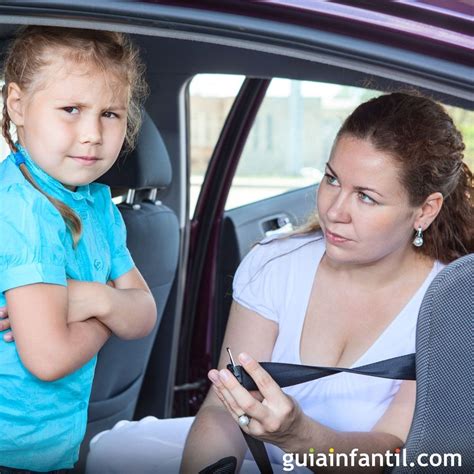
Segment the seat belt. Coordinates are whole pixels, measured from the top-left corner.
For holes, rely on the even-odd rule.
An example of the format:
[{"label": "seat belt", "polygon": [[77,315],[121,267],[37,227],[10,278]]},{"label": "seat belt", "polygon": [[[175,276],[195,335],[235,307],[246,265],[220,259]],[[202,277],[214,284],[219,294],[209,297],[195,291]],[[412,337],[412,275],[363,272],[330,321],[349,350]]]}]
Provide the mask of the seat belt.
[{"label": "seat belt", "polygon": [[[353,368],[345,368],[303,365],[267,362],[259,363],[264,368],[280,387],[287,387],[343,372],[390,379],[409,380],[416,380],[415,352],[413,353]],[[261,473],[262,474],[272,474],[273,472],[264,443],[241,430],[249,448]],[[230,364],[226,367],[232,372],[244,388],[250,391],[258,389],[254,381],[242,366]]]}]

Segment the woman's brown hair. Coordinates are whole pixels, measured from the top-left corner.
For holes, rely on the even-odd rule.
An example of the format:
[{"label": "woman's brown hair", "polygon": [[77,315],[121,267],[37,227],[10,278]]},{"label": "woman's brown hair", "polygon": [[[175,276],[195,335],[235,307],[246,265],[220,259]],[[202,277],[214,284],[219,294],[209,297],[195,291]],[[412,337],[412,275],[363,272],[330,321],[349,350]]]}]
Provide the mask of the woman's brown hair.
[{"label": "woman's brown hair", "polygon": [[[465,146],[461,134],[454,124],[452,119],[440,104],[426,97],[411,93],[395,92],[372,99],[358,106],[345,121],[337,134],[336,142],[343,136],[349,135],[362,140],[367,140],[378,150],[389,155],[400,164],[400,179],[409,196],[410,206],[421,206],[430,194],[440,192],[443,196],[444,200],[440,213],[424,233],[424,243],[422,247],[414,247],[415,250],[445,263],[449,262],[474,251],[473,212],[473,176],[467,165],[463,162]],[[315,215],[303,229],[305,233],[320,228]]]},{"label": "woman's brown hair", "polygon": [[[15,82],[26,93],[34,93],[43,71],[50,64],[52,55],[59,55],[63,58],[83,65],[95,67],[107,74],[112,73],[129,88],[129,101],[124,151],[132,149],[141,123],[143,101],[149,91],[144,76],[144,66],[139,57],[139,51],[124,33],[54,27],[28,26],[20,29],[7,51],[3,71],[5,84],[2,90],[4,104],[2,122],[2,134],[13,152],[18,151],[10,134],[11,120],[8,113],[7,103],[8,85]],[[54,205],[61,214],[73,237],[74,247],[78,243],[82,229],[81,221],[74,211],[63,203],[44,192],[34,181],[25,164],[21,164],[20,169],[26,179]]]}]

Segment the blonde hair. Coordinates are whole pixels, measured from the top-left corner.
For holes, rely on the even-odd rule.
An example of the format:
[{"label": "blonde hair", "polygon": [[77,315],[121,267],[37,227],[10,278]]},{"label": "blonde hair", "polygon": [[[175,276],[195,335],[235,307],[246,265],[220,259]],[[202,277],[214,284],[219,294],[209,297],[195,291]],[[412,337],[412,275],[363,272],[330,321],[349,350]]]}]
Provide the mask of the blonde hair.
[{"label": "blonde hair", "polygon": [[[129,103],[127,115],[127,126],[125,138],[124,151],[132,150],[141,124],[143,103],[148,93],[148,87],[144,77],[145,68],[139,57],[139,52],[127,35],[116,32],[74,29],[55,27],[29,26],[20,29],[7,52],[3,72],[5,83],[2,90],[3,100],[2,134],[13,152],[18,152],[10,133],[11,120],[7,109],[8,84],[15,83],[24,91],[31,93],[37,85],[39,72],[50,64],[50,51],[60,52],[63,58],[79,63],[93,66],[107,74],[111,73],[122,80],[129,90]],[[61,214],[73,238],[74,248],[78,244],[82,230],[81,221],[74,211],[63,203],[44,192],[35,181],[25,165],[21,164],[19,168],[27,180],[53,204]]]}]

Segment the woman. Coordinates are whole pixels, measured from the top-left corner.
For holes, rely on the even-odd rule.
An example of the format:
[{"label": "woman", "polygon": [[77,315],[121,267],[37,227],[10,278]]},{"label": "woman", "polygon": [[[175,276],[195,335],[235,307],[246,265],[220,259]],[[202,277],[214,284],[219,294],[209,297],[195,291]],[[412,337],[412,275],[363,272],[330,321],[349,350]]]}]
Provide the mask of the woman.
[{"label": "woman", "polygon": [[[281,390],[256,361],[271,361],[314,365],[352,367],[414,352],[417,315],[424,293],[432,280],[445,264],[472,251],[472,174],[464,163],[462,137],[442,107],[427,98],[401,93],[380,96],[359,106],[344,123],[336,138],[323,181],[318,189],[317,216],[304,229],[285,238],[264,241],[253,249],[240,265],[234,280],[234,301],[228,323],[218,370],[208,372],[213,387],[192,424],[182,456],[181,472],[196,472],[226,456],[235,456],[240,466],[245,457],[246,445],[239,428],[238,419],[246,414],[250,424],[241,426],[245,432],[266,442],[271,461],[281,466],[284,453],[305,453],[314,448],[318,453],[349,452],[356,447],[363,453],[381,453],[401,447],[407,438],[415,403],[415,382],[388,380],[344,373]],[[147,418],[138,423],[122,424],[92,441],[89,462],[89,472],[114,472],[113,461],[119,467],[126,463],[125,445],[131,453],[140,445],[140,456],[132,455],[135,468],[143,470],[152,465],[177,469],[182,442],[193,419],[161,420]],[[239,360],[258,385],[259,393],[247,393],[225,367],[228,362],[227,346],[239,355]],[[257,472],[255,464],[245,460],[243,472]]]}]

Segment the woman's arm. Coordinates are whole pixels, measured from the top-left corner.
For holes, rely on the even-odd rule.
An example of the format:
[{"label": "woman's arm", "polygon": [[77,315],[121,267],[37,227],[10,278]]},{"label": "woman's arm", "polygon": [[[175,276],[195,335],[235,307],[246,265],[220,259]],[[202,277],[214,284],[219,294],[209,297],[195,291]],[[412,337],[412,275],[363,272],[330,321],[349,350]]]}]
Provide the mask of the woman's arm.
[{"label": "woman's arm", "polygon": [[[252,397],[226,369],[219,372],[214,384],[221,400],[233,415],[246,412],[251,418],[251,422],[245,429],[249,434],[264,441],[275,444],[288,453],[308,453],[311,448],[317,453],[328,453],[331,447],[335,453],[350,453],[354,449],[366,454],[392,452],[397,448],[401,448],[405,441],[411,424],[415,402],[415,382],[402,382],[399,391],[385,413],[371,432],[340,432],[327,427],[311,419],[304,414],[294,400],[287,396],[265,370],[252,358],[245,359],[241,354],[238,359],[257,384],[264,399],[263,403]],[[383,467],[369,468],[364,466],[358,471],[357,467],[351,467],[349,472],[383,472]],[[318,472],[322,470],[326,472],[340,472],[341,468],[317,467]]]},{"label": "woman's arm", "polygon": [[[246,450],[246,445],[238,425],[227,412],[214,391],[211,390],[197,415],[187,439],[183,455],[181,473],[195,473],[226,456],[235,456],[240,467]],[[234,354],[244,350],[252,351],[261,360],[270,360],[273,348],[278,332],[278,325],[274,322],[264,318],[256,313],[234,302],[231,309],[222,348],[218,367],[223,368],[230,362],[225,347],[230,347]]]},{"label": "woman's arm", "polygon": [[93,318],[82,322],[67,323],[68,305],[68,288],[59,285],[45,284],[32,284],[11,289],[5,293],[11,327],[15,335],[15,341],[18,352],[23,363],[27,369],[40,379],[47,381],[52,381],[63,377],[81,367],[93,357],[107,340],[110,334],[110,330],[98,320]]}]

